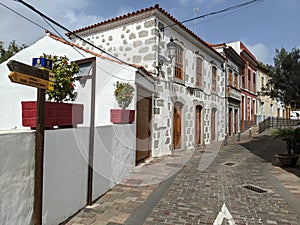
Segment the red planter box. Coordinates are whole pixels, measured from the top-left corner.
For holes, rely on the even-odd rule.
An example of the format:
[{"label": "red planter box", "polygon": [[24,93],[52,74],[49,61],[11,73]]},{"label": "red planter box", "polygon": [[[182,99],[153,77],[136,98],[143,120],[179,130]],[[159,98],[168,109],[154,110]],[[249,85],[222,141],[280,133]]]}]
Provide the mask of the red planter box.
[{"label": "red planter box", "polygon": [[[64,103],[50,102],[45,102],[45,128],[53,128],[54,126],[63,127],[75,127],[79,124],[83,124],[83,112],[84,106],[81,104]],[[25,102],[21,102],[22,106],[22,125],[25,127],[31,127],[33,130],[36,126],[36,108],[37,106],[36,101],[27,101]]]},{"label": "red planter box", "polygon": [[131,124],[134,120],[135,115],[135,111],[133,110],[129,110],[115,109],[111,109],[110,112],[110,118],[112,123],[117,124]]}]

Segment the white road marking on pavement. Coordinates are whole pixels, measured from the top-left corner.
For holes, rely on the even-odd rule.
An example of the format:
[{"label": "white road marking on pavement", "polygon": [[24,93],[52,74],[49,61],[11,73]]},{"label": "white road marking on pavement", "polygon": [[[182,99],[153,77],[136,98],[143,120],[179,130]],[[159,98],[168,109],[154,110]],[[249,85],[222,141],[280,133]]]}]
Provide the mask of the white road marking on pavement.
[{"label": "white road marking on pavement", "polygon": [[220,150],[222,143],[222,141],[217,141],[219,142],[214,142],[208,145],[207,146],[204,153],[203,154],[200,160],[198,169],[199,171],[203,171],[207,169],[207,168],[213,161],[217,155]]},{"label": "white road marking on pavement", "polygon": [[214,222],[213,225],[220,225],[222,224],[224,219],[226,219],[226,220],[229,224],[230,225],[235,225],[235,221],[234,221],[232,216],[229,211],[225,203],[224,203],[221,209],[221,210],[217,216],[217,217]]}]

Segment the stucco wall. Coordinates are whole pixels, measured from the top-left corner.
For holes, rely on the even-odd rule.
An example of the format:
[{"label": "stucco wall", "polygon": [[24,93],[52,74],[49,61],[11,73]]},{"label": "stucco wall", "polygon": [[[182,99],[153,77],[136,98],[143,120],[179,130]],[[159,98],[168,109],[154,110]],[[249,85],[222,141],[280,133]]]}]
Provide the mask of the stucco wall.
[{"label": "stucco wall", "polygon": [[[45,131],[44,158],[44,181],[43,204],[43,223],[47,225],[56,225],[68,218],[85,206],[87,202],[88,164],[89,134],[89,127],[83,128],[49,130]],[[34,147],[35,133],[32,131],[28,132],[21,132],[0,133],[0,182],[0,225],[14,224],[15,225],[27,225],[32,224],[34,187]],[[94,160],[93,199],[96,199],[106,192],[113,186],[121,181],[135,167],[135,124],[119,125],[99,127],[95,128],[95,133]]]},{"label": "stucco wall", "polygon": [[[47,36],[45,36],[39,40],[32,45],[24,49],[16,54],[8,60],[4,62],[0,64],[0,74],[2,78],[0,84],[0,108],[6,110],[0,110],[0,130],[21,129],[25,129],[22,126],[22,120],[21,116],[22,112],[21,107],[21,101],[36,101],[36,97],[37,89],[35,88],[11,82],[8,77],[10,72],[7,66],[9,60],[14,60],[30,65],[32,64],[32,58],[38,57],[44,53],[49,54],[63,56],[67,56],[70,61],[75,60],[81,59],[85,57],[91,57],[91,55],[79,50],[76,50],[70,46],[66,45]],[[80,84],[76,82],[76,86]]]},{"label": "stucco wall", "polygon": [[[195,41],[190,35],[184,32],[180,32],[177,27],[169,27],[162,32],[158,28],[164,26],[169,22],[164,16],[146,15],[137,18],[132,17],[130,20],[119,21],[118,23],[112,23],[94,30],[83,31],[80,35],[104,50],[127,62],[142,65],[155,76],[157,69],[158,53],[167,59],[167,44],[172,36],[184,50],[184,81],[179,84],[174,81],[174,64],[164,63],[160,70],[160,75],[155,86],[155,95],[153,99],[152,136],[152,156],[158,156],[168,154],[174,149],[173,142],[173,108],[175,101],[179,101],[184,104],[182,122],[182,148],[193,148],[195,144],[195,108],[197,104],[203,106],[202,135],[203,143],[207,144],[211,142],[211,126],[210,121],[212,108],[217,109],[216,130],[217,136],[216,140],[224,140],[225,130],[225,74],[223,70],[223,62],[220,56],[199,41]],[[196,87],[196,57],[203,57],[203,87]],[[212,93],[212,65],[217,66],[217,91]],[[88,49],[97,51],[74,37],[73,42]],[[186,87],[197,88],[191,95]]]},{"label": "stucco wall", "polygon": [[77,129],[68,129],[48,130],[45,132],[44,165],[44,184],[43,217],[43,221],[48,225],[53,225],[58,224],[72,215],[86,205],[87,187],[87,170],[88,166],[87,155],[89,139],[89,128],[79,128]]},{"label": "stucco wall", "polygon": [[117,125],[109,126],[97,127],[95,131],[95,147],[94,162],[93,169],[94,167],[93,180],[93,198],[94,200],[101,196],[113,186],[118,183],[134,168],[135,164],[135,151],[136,147],[135,130],[135,126],[136,125],[132,124],[122,125]]},{"label": "stucco wall", "polygon": [[[47,225],[56,225],[71,216],[87,204],[88,163],[89,135],[89,128],[78,128],[76,129],[63,129],[46,131],[45,143],[44,198],[43,219]],[[92,197],[94,200],[98,198],[113,186],[121,181],[132,169],[135,165],[135,125],[121,125],[96,127],[95,131],[93,177],[93,190]]]},{"label": "stucco wall", "polygon": [[0,225],[6,225],[10,224],[17,225],[28,225],[32,223],[33,205],[34,174],[34,132],[23,132],[19,133],[13,132],[15,133],[0,133],[0,186]]}]

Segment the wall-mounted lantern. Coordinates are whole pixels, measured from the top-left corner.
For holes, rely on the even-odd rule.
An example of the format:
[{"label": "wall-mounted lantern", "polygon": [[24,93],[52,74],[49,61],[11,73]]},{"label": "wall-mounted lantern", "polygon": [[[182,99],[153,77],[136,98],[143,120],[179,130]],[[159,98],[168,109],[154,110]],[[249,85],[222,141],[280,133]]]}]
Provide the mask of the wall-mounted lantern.
[{"label": "wall-mounted lantern", "polygon": [[158,72],[158,74],[160,70],[162,65],[167,64],[173,63],[172,62],[173,58],[175,57],[176,53],[177,44],[175,43],[173,38],[171,36],[170,41],[167,45],[167,57],[170,59],[168,60],[163,56],[159,54],[158,57],[158,64],[157,68]]}]

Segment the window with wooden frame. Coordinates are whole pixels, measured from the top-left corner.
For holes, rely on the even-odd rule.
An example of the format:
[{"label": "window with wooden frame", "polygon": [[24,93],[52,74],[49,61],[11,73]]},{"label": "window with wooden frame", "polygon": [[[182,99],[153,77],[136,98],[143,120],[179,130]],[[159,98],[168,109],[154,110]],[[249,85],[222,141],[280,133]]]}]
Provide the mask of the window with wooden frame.
[{"label": "window with wooden frame", "polygon": [[230,68],[229,71],[229,78],[228,76],[229,81],[229,85],[232,86],[233,78],[233,72]]},{"label": "window with wooden frame", "polygon": [[241,78],[242,82],[241,81],[242,85],[242,88],[245,88],[245,76],[244,74]]},{"label": "window with wooden frame", "polygon": [[203,59],[201,57],[197,57],[196,60],[196,85],[198,86],[202,86],[203,84],[202,85],[203,79]]},{"label": "window with wooden frame", "polygon": [[176,48],[175,63],[175,78],[182,80],[183,80],[184,77],[183,76],[184,57],[184,52],[182,47],[178,45]]},{"label": "window with wooden frame", "polygon": [[251,91],[251,71],[252,70],[248,69],[248,90]]},{"label": "window with wooden frame", "polygon": [[238,74],[236,73],[234,73],[234,87],[238,89],[239,88],[238,85]]},{"label": "window with wooden frame", "polygon": [[256,73],[253,73],[253,88],[252,90],[255,94],[256,92]]},{"label": "window with wooden frame", "polygon": [[216,66],[212,66],[212,91],[217,91],[217,70]]}]

